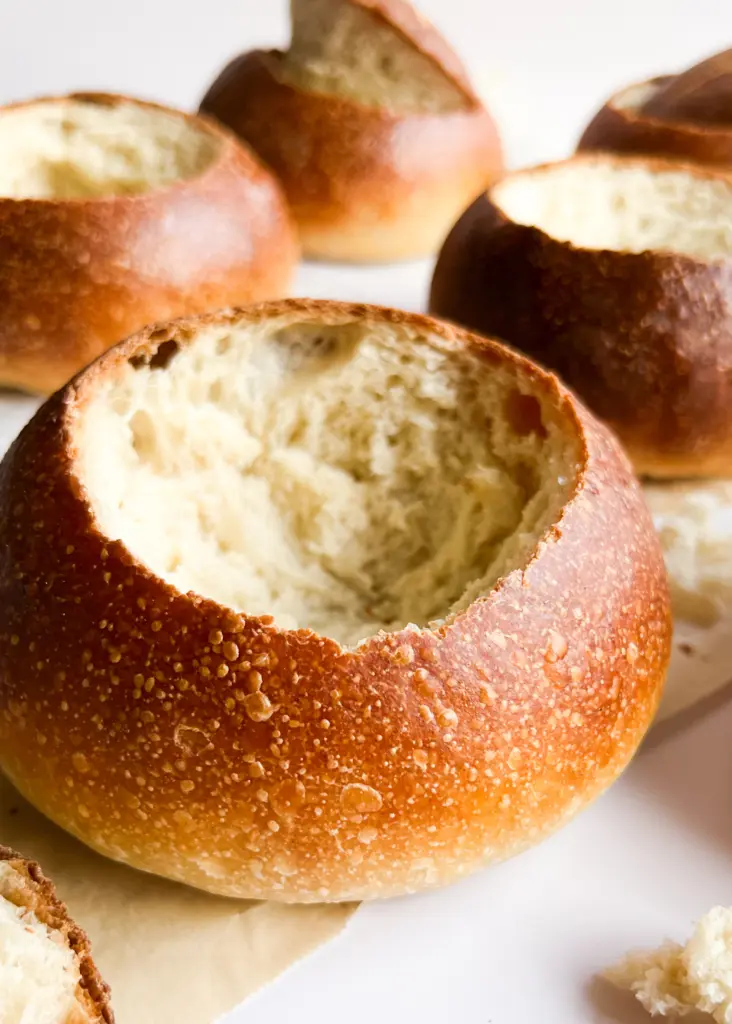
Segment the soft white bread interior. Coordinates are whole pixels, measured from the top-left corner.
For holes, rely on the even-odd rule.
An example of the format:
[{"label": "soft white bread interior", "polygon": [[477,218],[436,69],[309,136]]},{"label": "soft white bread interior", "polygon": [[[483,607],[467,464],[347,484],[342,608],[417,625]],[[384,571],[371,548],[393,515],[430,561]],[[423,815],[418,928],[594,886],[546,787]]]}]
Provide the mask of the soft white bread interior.
[{"label": "soft white bread interior", "polygon": [[277,321],[217,325],[201,330],[194,345],[170,349],[152,365],[127,366],[96,386],[77,427],[80,472],[104,534],[123,540],[132,553],[181,591],[194,591],[250,615],[272,615],[280,628],[308,628],[352,646],[381,629],[394,630],[449,617],[491,589],[497,579],[525,560],[538,539],[556,520],[574,482],[567,468],[578,462],[576,443],[537,398],[519,393],[512,384],[513,367],[480,374],[475,353],[457,354],[395,322],[320,324]]},{"label": "soft white bread interior", "polygon": [[697,924],[691,938],[685,946],[669,940],[655,951],[631,954],[605,973],[608,980],[633,992],[645,1009],[652,1015],[680,1017],[699,1011],[709,1014],[720,1024],[728,1024],[732,1017],[732,908],[718,906],[709,911]]},{"label": "soft white bread interior", "polygon": [[0,1021],[4,1024],[91,1024],[112,1018],[100,1017],[84,989],[80,957],[69,941],[67,921],[59,918],[59,905],[43,890],[48,887],[47,881],[34,881],[16,861],[0,860]]},{"label": "soft white bread interior", "polygon": [[653,164],[622,163],[599,157],[547,166],[509,178],[493,188],[492,199],[510,219],[517,223],[536,227],[555,239],[586,249],[637,252],[659,250],[710,260],[729,258],[732,254],[732,179],[697,175],[693,171],[654,168]]},{"label": "soft white bread interior", "polygon": [[117,98],[112,104],[79,96],[67,99],[63,103],[52,101],[13,106],[0,110],[0,196],[15,198],[53,199],[62,200],[138,194],[196,175],[212,162],[220,147],[220,138],[184,116]]},{"label": "soft white bread interior", "polygon": [[644,492],[663,546],[670,581],[674,618],[702,627],[712,627],[725,615],[732,615],[732,481],[711,481],[695,484],[683,483],[646,485]]},{"label": "soft white bread interior", "polygon": [[[351,0],[292,0],[291,6],[293,31],[291,46],[278,65],[281,77],[301,89],[346,98],[362,104],[400,112],[446,113],[467,107],[471,102],[464,89],[454,81],[433,57],[419,49],[416,44],[376,10],[381,5],[367,5]],[[400,0],[392,6],[408,6]]]}]

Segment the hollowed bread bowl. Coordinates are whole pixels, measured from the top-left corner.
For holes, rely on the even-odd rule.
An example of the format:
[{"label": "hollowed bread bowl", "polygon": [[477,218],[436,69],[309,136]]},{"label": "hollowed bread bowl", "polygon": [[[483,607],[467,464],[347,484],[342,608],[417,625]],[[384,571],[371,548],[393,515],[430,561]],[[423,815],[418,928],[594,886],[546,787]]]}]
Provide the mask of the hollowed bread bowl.
[{"label": "hollowed bread bowl", "polygon": [[0,383],[42,393],[56,389],[104,350],[146,324],[179,315],[282,295],[287,289],[297,255],[295,235],[283,195],[275,179],[235,137],[207,119],[120,96],[81,94],[0,107],[0,357]]},{"label": "hollowed bread bowl", "polygon": [[670,643],[668,597],[660,547],[629,465],[612,436],[551,376],[505,348],[425,317],[365,306],[293,300],[146,329],[103,357],[43,407],[6,455],[0,481],[0,765],[14,783],[43,813],[99,851],[125,863],[224,895],[290,901],[348,900],[390,896],[441,884],[525,848],[566,821],[611,782],[628,762],[658,706]]},{"label": "hollowed bread bowl", "polygon": [[113,1024],[114,1019],[109,1001],[109,989],[101,979],[92,959],[87,936],[71,920],[65,907],[58,899],[54,886],[43,874],[39,866],[7,848],[0,846],[0,1019],[5,1024]]},{"label": "hollowed bread bowl", "polygon": [[627,87],[611,97],[588,125],[579,143],[579,150],[603,150],[634,154],[654,154],[705,164],[732,166],[732,51],[728,50],[711,57],[681,74],[662,76]]},{"label": "hollowed bread bowl", "polygon": [[511,174],[468,209],[445,242],[432,283],[431,312],[491,335],[498,336],[555,370],[619,434],[639,473],[660,477],[732,475],[732,315],[728,301],[732,279],[732,180],[721,172],[657,160],[624,158],[611,155],[584,156]]},{"label": "hollowed bread bowl", "polygon": [[413,258],[435,252],[461,208],[499,175],[503,163],[495,124],[474,93],[459,59],[435,29],[404,0],[293,0],[293,39],[289,51],[256,51],[240,55],[227,66],[207,92],[200,108],[228,125],[253,147],[282,181],[298,225],[306,255],[344,261],[386,261]]}]

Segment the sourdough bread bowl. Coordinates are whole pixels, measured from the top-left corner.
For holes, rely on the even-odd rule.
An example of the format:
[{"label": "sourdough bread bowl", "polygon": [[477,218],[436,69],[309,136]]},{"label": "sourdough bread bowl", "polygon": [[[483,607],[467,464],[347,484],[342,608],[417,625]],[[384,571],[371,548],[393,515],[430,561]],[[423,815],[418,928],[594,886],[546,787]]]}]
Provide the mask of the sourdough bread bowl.
[{"label": "sourdough bread bowl", "polygon": [[595,154],[513,173],[476,201],[457,223],[442,249],[433,278],[430,307],[435,314],[505,340],[557,372],[621,438],[639,473],[656,477],[732,476],[732,180],[722,172],[658,160]]},{"label": "sourdough bread bowl", "polygon": [[21,792],[52,819],[98,851],[130,865],[228,896],[308,902],[386,897],[442,884],[522,850],[561,825],[605,788],[626,765],[655,714],[671,645],[668,593],[660,548],[634,476],[615,439],[554,378],[502,346],[425,317],[373,307],[291,300],[149,328],[106,354],[42,407],[7,454],[0,477],[0,766]]},{"label": "sourdough bread bowl", "polygon": [[109,1000],[109,989],[102,980],[93,962],[87,937],[71,920],[65,906],[59,901],[53,885],[43,874],[39,866],[7,848],[0,846],[0,1020],[5,1024],[113,1024],[114,1019]]},{"label": "sourdough bread bowl", "polygon": [[392,261],[433,254],[460,210],[501,173],[502,160],[499,140],[493,121],[476,96],[456,55],[433,27],[403,0],[292,0],[293,37],[289,51],[254,51],[235,58],[210,87],[200,107],[237,132],[280,177],[291,205],[307,256],[344,261]]},{"label": "sourdough bread bowl", "polygon": [[287,290],[298,251],[294,231],[279,184],[241,143],[210,120],[121,96],[79,94],[0,107],[0,325],[0,384],[42,393],[53,391],[107,348],[148,323],[179,315],[282,295]]},{"label": "sourdough bread bowl", "polygon": [[711,57],[680,74],[662,76],[627,87],[611,97],[588,125],[579,143],[579,150],[601,150],[625,153],[658,155],[711,165],[732,166],[732,49]]}]

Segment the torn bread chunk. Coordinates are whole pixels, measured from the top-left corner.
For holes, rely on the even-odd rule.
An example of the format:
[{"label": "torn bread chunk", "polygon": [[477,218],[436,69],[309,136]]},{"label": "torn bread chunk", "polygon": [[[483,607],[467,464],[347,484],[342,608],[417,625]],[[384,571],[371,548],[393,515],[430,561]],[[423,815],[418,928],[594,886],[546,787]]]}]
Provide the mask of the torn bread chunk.
[{"label": "torn bread chunk", "polygon": [[70,919],[64,905],[57,899],[54,887],[37,865],[0,846],[0,1023],[5,1024],[114,1024],[109,1001],[109,991],[99,976],[92,961],[86,936]]},{"label": "torn bread chunk", "polygon": [[718,1024],[728,1024],[732,1019],[732,908],[716,906],[701,918],[687,944],[683,946],[676,942],[668,941],[654,951],[629,954],[619,964],[605,972],[605,977],[618,986],[630,990],[652,1016],[684,1016],[700,1011],[711,1015]]}]

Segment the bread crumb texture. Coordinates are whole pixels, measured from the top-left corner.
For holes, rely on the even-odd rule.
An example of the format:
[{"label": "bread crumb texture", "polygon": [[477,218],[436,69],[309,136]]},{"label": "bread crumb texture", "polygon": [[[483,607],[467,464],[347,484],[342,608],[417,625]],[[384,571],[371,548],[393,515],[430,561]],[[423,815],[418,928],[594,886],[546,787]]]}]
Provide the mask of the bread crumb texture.
[{"label": "bread crumb texture", "polygon": [[732,182],[729,178],[698,175],[687,171],[621,163],[602,157],[542,167],[510,177],[492,189],[491,198],[505,214],[516,223],[536,227],[555,239],[584,249],[621,251],[637,253],[652,250],[683,254],[703,260],[727,260],[732,254]]},{"label": "bread crumb texture", "polygon": [[702,627],[713,627],[732,606],[732,481],[709,481],[690,484],[646,484],[643,489],[663,547],[670,582],[674,618]]},{"label": "bread crumb texture", "polygon": [[22,887],[23,881],[10,864],[0,861],[0,1023],[5,1024],[80,1024],[88,1018],[75,1015],[78,1007],[76,995],[80,980],[79,962],[65,941],[62,934],[42,922],[31,909],[13,901],[12,894]]},{"label": "bread crumb texture", "polygon": [[632,992],[650,1015],[679,1017],[700,1011],[711,1015],[718,1024],[729,1024],[732,1020],[732,908],[718,906],[709,911],[697,924],[691,938],[685,946],[669,940],[655,951],[631,954],[605,973],[608,980]]},{"label": "bread crumb texture", "polygon": [[[280,77],[298,88],[351,100],[365,105],[403,113],[446,113],[470,107],[470,97],[445,71],[435,58],[420,50],[416,43],[396,28],[389,20],[369,8],[389,5],[366,5],[350,0],[295,0],[292,4],[292,44],[277,66]],[[408,6],[397,0],[395,7]]]},{"label": "bread crumb texture", "polygon": [[3,155],[0,171],[0,196],[19,199],[46,199],[63,200],[139,194],[195,176],[212,163],[221,145],[220,139],[181,115],[117,98],[108,103],[101,99],[73,98],[19,105],[0,110],[0,151]]},{"label": "bread crumb texture", "polygon": [[96,390],[77,427],[81,474],[104,534],[116,539],[181,592],[193,591],[250,615],[272,615],[277,626],[287,629],[307,628],[350,646],[377,632],[442,620],[467,606],[528,555],[536,540],[556,520],[572,486],[573,442],[549,416],[544,427],[539,400],[514,389],[508,373],[479,373],[476,355],[456,356],[402,332],[354,323],[331,328],[308,324],[272,325],[236,329],[212,328],[176,354],[163,372],[153,366],[128,367]]}]

